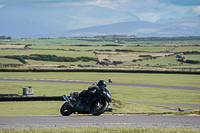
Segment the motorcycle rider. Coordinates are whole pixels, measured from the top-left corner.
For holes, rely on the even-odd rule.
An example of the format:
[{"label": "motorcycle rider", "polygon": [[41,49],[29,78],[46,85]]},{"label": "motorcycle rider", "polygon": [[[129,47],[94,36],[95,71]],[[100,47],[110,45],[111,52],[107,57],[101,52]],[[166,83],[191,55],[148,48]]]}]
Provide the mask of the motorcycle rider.
[{"label": "motorcycle rider", "polygon": [[79,99],[81,97],[85,97],[87,95],[91,93],[96,93],[94,92],[99,91],[104,87],[106,87],[107,83],[103,80],[99,80],[99,82],[94,84],[89,87],[88,86],[88,90],[84,90],[80,93],[79,94]]},{"label": "motorcycle rider", "polygon": [[99,82],[92,85],[86,90],[84,90],[80,93],[76,92],[71,92],[69,98],[65,95],[63,95],[63,97],[66,101],[62,106],[60,110],[60,113],[64,116],[68,116],[72,114],[72,113],[85,114],[91,113],[91,114],[96,116],[99,115],[100,115],[105,112],[108,108],[108,106],[111,101],[111,95],[110,91],[106,88],[106,83],[104,80],[100,80]]}]

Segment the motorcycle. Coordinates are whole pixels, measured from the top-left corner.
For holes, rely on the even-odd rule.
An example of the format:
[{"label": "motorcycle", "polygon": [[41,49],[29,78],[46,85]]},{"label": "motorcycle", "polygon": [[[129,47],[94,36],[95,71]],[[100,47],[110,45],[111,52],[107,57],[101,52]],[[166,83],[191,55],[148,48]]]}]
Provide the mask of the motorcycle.
[{"label": "motorcycle", "polygon": [[68,116],[72,114],[72,113],[85,114],[90,114],[90,113],[95,116],[97,116],[103,114],[107,109],[108,111],[108,106],[111,101],[111,94],[109,90],[105,87],[104,86],[101,90],[97,91],[93,92],[95,93],[90,93],[84,97],[79,97],[79,93],[77,92],[72,92],[69,97],[65,95],[63,95],[63,99],[64,98],[66,102],[62,105],[60,109],[60,113],[64,116]]}]

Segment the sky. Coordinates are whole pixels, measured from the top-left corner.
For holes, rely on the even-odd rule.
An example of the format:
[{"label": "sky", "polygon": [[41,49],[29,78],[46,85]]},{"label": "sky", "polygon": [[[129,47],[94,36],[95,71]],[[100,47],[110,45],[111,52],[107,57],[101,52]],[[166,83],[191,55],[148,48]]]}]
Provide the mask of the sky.
[{"label": "sky", "polygon": [[133,14],[140,18],[140,20],[146,21],[155,22],[160,19],[167,19],[174,18],[176,19],[184,17],[190,17],[199,16],[200,14],[200,0],[0,0],[0,8],[8,4],[26,4],[34,6],[45,7],[63,7],[68,6],[72,7],[85,6],[95,6],[104,7],[117,11],[128,12]]}]

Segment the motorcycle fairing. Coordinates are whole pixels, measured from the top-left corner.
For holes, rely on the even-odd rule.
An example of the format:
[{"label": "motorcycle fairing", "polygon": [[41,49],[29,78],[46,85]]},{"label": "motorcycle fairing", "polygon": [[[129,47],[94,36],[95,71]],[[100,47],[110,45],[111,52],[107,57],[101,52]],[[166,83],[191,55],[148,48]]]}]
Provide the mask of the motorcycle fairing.
[{"label": "motorcycle fairing", "polygon": [[90,113],[91,107],[91,106],[94,102],[95,101],[101,97],[102,97],[102,95],[98,93],[92,93],[94,94],[90,94],[86,96],[83,98],[81,98],[77,107],[79,111],[79,112]]}]

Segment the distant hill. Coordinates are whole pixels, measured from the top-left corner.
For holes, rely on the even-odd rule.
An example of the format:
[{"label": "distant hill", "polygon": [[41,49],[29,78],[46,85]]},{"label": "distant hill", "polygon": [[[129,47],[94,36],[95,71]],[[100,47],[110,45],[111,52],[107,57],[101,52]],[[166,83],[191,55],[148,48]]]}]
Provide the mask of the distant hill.
[{"label": "distant hill", "polygon": [[82,36],[86,36],[103,35],[136,35],[138,31],[136,30],[140,29],[144,29],[148,28],[155,29],[161,26],[160,24],[155,24],[150,22],[140,21],[136,21],[132,22],[123,22],[106,25],[96,26],[93,27],[80,29],[68,31],[65,32],[52,35],[51,37],[69,37]]},{"label": "distant hill", "polygon": [[60,37],[70,37],[83,36],[106,35],[128,35],[145,36],[143,37],[150,36],[200,36],[200,16],[196,17],[191,17],[176,19],[160,20],[154,23],[150,22],[142,21],[135,15],[127,12],[120,12],[107,8],[92,6],[70,7],[36,7],[25,5],[6,5],[0,9],[0,35],[10,36],[13,38],[34,37],[33,38],[51,37],[55,38]]},{"label": "distant hill", "polygon": [[29,37],[45,37],[52,34],[60,32],[64,32],[70,30],[89,27],[94,26],[119,22],[135,21],[139,21],[138,17],[130,13],[124,12],[119,12],[106,8],[99,7],[93,6],[71,7],[59,7],[55,8],[51,7],[36,7],[25,5],[6,5],[0,9],[0,35],[10,36],[14,38]]},{"label": "distant hill", "polygon": [[164,37],[183,36],[200,36],[200,17],[193,17],[191,18],[184,19],[170,21],[166,20],[161,20],[155,23],[154,23],[143,21],[123,22],[106,25],[97,26],[93,27],[74,30],[64,32],[51,35],[50,37],[67,37],[86,36],[105,35],[134,35],[144,37]]}]

